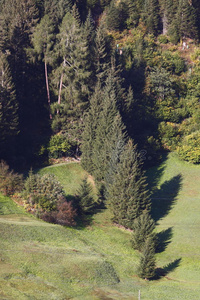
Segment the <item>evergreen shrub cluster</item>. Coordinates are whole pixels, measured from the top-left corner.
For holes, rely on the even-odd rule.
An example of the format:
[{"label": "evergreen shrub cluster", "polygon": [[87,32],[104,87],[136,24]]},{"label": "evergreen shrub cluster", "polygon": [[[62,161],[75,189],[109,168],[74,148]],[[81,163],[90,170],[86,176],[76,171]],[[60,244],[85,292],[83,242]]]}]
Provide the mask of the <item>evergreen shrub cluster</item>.
[{"label": "evergreen shrub cluster", "polygon": [[73,207],[72,202],[67,202],[66,199],[65,194],[62,187],[58,181],[56,180],[55,176],[51,174],[47,174],[43,175],[35,174],[30,170],[29,176],[25,182],[24,186],[23,197],[26,201],[26,206],[27,210],[40,217],[47,221],[64,225],[71,225],[69,226],[75,225],[74,219],[76,215],[76,211]]}]

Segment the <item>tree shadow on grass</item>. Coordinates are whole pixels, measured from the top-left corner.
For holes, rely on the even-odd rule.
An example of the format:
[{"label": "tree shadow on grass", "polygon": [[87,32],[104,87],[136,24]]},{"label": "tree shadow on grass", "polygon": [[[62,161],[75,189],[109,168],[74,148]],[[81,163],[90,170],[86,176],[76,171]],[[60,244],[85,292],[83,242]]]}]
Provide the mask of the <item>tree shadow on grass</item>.
[{"label": "tree shadow on grass", "polygon": [[152,206],[151,213],[152,217],[156,222],[166,216],[170,211],[176,202],[179,191],[181,189],[182,183],[182,177],[180,174],[175,176],[171,179],[163,183],[160,188],[155,190],[152,195]]},{"label": "tree shadow on grass", "polygon": [[176,259],[172,262],[171,262],[162,268],[157,268],[156,271],[156,278],[154,279],[159,279],[161,277],[166,276],[171,272],[175,270],[175,269],[179,267],[182,259],[180,258],[178,259]]},{"label": "tree shadow on grass", "polygon": [[91,225],[93,221],[93,216],[96,212],[96,210],[94,207],[94,211],[91,213],[85,213],[81,212],[79,205],[78,207],[77,198],[78,200],[77,196],[68,194],[67,196],[66,194],[66,199],[68,202],[72,202],[73,206],[76,211],[77,215],[75,221],[76,219],[76,229],[80,230],[85,228],[86,227]]},{"label": "tree shadow on grass", "polygon": [[157,242],[156,253],[160,253],[165,251],[167,247],[171,242],[171,241],[173,234],[172,227],[169,228],[160,232],[156,235],[157,237]]}]

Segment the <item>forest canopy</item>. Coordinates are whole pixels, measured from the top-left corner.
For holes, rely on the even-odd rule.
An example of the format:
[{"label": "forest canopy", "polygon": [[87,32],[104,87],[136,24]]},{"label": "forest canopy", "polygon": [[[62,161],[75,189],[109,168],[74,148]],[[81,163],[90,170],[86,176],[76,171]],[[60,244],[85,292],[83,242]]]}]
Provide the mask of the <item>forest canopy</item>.
[{"label": "forest canopy", "polygon": [[[0,33],[1,37],[0,48],[0,131],[0,157],[18,168],[46,161],[53,157],[82,155],[84,164],[89,157],[93,147],[98,153],[105,136],[109,140],[112,135],[112,126],[118,126],[126,136],[134,141],[140,150],[145,151],[146,163],[155,163],[163,151],[176,151],[180,158],[195,163],[200,163],[200,156],[198,147],[200,138],[199,129],[199,64],[200,50],[198,46],[200,34],[200,5],[198,1],[180,0],[126,0],[116,1],[91,0],[73,1],[53,0],[49,1],[29,0],[8,0],[0,2]],[[98,164],[93,157],[88,170],[98,172]],[[105,119],[108,112],[111,120]]]}]

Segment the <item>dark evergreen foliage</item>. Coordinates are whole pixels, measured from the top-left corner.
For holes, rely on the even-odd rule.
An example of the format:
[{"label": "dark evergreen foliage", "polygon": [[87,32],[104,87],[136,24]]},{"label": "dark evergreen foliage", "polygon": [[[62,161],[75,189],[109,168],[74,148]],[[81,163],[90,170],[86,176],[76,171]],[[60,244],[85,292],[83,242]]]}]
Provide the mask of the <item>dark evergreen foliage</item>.
[{"label": "dark evergreen foliage", "polygon": [[81,184],[79,189],[77,190],[77,194],[75,206],[76,206],[80,214],[91,214],[93,211],[95,204],[94,199],[92,195],[92,187],[90,183],[89,184],[87,178],[84,178]]},{"label": "dark evergreen foliage", "polygon": [[155,227],[155,223],[153,219],[151,219],[151,217],[148,211],[146,210],[144,210],[140,216],[134,220],[132,227],[133,231],[131,241],[132,247],[137,250],[142,251],[144,247],[146,240],[150,237],[153,239],[151,240],[156,240],[156,236],[154,232],[153,234],[153,231]]},{"label": "dark evergreen foliage", "polygon": [[120,161],[112,183],[108,186],[109,196],[107,200],[113,214],[113,221],[128,228],[132,228],[133,222],[145,209],[148,211],[150,210],[150,203],[149,194],[144,174],[142,170],[141,158],[131,140],[126,145],[120,157]]},{"label": "dark evergreen foliage", "polygon": [[0,57],[0,156],[9,159],[9,155],[15,155],[14,149],[15,141],[15,137],[17,136],[19,127],[18,108],[18,103],[16,99],[16,93],[12,79],[9,66],[5,56],[1,52]]},{"label": "dark evergreen foliage", "polygon": [[156,266],[155,255],[155,245],[154,241],[152,237],[148,237],[145,243],[141,256],[140,263],[138,269],[138,276],[144,279],[150,279],[154,277],[155,275]]}]

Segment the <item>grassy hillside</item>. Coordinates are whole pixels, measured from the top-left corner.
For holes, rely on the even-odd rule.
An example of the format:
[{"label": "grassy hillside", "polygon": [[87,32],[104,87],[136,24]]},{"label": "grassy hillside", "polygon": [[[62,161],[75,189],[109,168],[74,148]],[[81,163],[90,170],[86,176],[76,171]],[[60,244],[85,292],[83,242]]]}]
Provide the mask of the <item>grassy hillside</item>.
[{"label": "grassy hillside", "polygon": [[[200,193],[200,166],[193,166],[187,163],[179,161],[174,154],[170,154],[161,165],[148,171],[149,184],[153,189],[153,215],[157,221],[157,230],[161,241],[157,258],[157,267],[165,270],[166,276],[154,281],[147,282],[138,278],[135,273],[139,259],[139,254],[130,248],[130,232],[117,228],[110,223],[109,211],[103,211],[94,216],[91,224],[84,228],[72,229],[46,223],[27,214],[7,197],[0,196],[0,299],[87,299],[138,299],[138,290],[141,290],[141,300],[174,299],[198,299],[200,292],[200,239],[199,235],[200,219],[199,209]],[[75,163],[66,165],[54,166],[43,169],[39,172],[51,172],[58,176],[68,195],[72,195],[85,174],[80,165]]]}]

